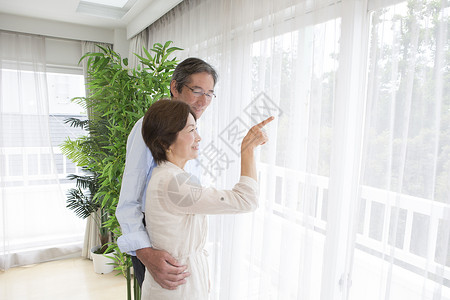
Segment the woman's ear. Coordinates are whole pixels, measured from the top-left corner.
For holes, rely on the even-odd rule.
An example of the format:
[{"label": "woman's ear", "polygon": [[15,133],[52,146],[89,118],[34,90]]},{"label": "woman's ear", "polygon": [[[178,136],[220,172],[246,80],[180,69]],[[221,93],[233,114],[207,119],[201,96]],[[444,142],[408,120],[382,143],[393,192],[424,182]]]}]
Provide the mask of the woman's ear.
[{"label": "woman's ear", "polygon": [[158,137],[157,141],[162,148],[163,148],[166,153],[169,151],[170,145],[166,145],[168,144],[166,143],[165,142],[160,140],[159,137]]},{"label": "woman's ear", "polygon": [[168,147],[165,146],[165,143],[160,140],[160,137],[155,137],[157,138],[153,140],[153,145],[157,150],[158,148],[164,152],[166,152],[168,148]]}]

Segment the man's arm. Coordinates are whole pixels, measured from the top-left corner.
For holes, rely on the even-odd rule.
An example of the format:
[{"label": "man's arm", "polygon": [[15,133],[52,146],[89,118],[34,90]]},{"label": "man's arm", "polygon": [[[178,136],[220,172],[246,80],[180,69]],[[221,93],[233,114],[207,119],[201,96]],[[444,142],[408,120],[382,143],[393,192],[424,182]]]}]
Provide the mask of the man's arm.
[{"label": "man's arm", "polygon": [[122,236],[119,237],[117,242],[119,247],[122,252],[126,252],[135,256],[135,250],[152,246],[146,230],[143,224],[143,212],[144,207],[143,198],[147,183],[147,177],[151,171],[152,165],[152,158],[141,136],[142,118],[135,125],[130,133],[127,142],[127,149],[126,160],[119,200],[116,210],[116,215],[122,230]]},{"label": "man's arm", "polygon": [[173,289],[179,285],[185,283],[184,278],[190,275],[188,273],[184,273],[187,267],[179,265],[177,261],[171,256],[167,252],[153,249],[147,232],[143,224],[143,213],[145,202],[145,194],[148,181],[151,175],[151,171],[153,167],[153,159],[150,152],[144,143],[141,132],[142,124],[142,120],[140,118],[133,128],[127,140],[127,154],[120,195],[118,204],[116,210],[116,216],[121,227],[123,235],[118,238],[117,243],[121,251],[137,256],[150,272],[155,280],[164,288]]}]

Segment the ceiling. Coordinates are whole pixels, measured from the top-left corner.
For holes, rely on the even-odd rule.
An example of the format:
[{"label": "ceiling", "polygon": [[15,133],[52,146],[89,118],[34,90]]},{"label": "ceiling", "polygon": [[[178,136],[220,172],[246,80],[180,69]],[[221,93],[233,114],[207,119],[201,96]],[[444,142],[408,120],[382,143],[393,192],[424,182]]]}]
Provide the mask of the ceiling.
[{"label": "ceiling", "polygon": [[[0,0],[0,13],[28,17],[37,18],[47,20],[64,22],[110,29],[126,28],[128,24],[144,10],[155,3],[159,6],[171,1],[157,0],[141,0],[129,1],[134,3],[128,12],[122,17],[118,19],[91,15],[77,12],[77,10],[80,0]],[[166,11],[170,10],[174,6],[170,6]]]}]

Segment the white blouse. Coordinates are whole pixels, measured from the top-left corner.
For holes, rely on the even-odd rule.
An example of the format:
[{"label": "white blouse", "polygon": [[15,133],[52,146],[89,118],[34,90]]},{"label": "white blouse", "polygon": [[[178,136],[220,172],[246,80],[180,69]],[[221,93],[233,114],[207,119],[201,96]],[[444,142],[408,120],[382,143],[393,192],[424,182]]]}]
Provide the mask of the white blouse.
[{"label": "white blouse", "polygon": [[170,162],[166,162],[161,164],[154,169],[147,188],[145,212],[146,227],[154,248],[165,250],[178,260],[180,264],[187,265],[191,275],[186,278],[187,282],[174,290],[163,289],[153,278],[147,269],[142,289],[142,300],[148,300],[153,299],[157,300],[172,299],[208,299],[209,285],[208,263],[204,248],[207,234],[207,223],[206,214],[228,214],[254,211],[258,207],[257,196],[258,185],[255,180],[246,176],[241,176],[239,182],[230,190],[220,190],[209,187],[202,187],[195,177]]}]

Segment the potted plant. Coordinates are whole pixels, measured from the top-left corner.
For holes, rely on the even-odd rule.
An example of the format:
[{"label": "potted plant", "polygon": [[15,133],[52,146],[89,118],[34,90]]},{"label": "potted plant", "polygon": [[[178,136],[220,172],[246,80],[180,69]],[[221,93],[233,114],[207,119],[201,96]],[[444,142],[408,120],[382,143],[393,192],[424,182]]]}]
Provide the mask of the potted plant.
[{"label": "potted plant", "polygon": [[[94,172],[90,169],[91,164],[96,161],[94,157],[96,145],[102,145],[101,140],[102,136],[94,132],[75,141],[68,139],[61,145],[62,152],[70,159],[82,167],[83,175],[72,174],[68,176],[68,179],[76,181],[76,187],[72,188],[67,191],[67,207],[75,212],[78,217],[85,219],[91,217],[97,225],[99,236],[100,244],[95,246],[91,250],[91,255],[94,265],[94,271],[101,274],[108,273],[113,270],[111,249],[108,249],[108,243],[110,239],[110,235],[109,230],[102,224],[107,220],[107,216],[106,212],[97,201],[93,199],[98,190],[98,174]],[[78,127],[88,131],[89,129],[89,120],[82,120],[75,118],[70,118],[65,121],[72,127]]]},{"label": "potted plant", "polygon": [[[108,248],[114,250],[115,269],[121,271],[127,280],[128,299],[131,299],[131,258],[117,247],[116,240],[121,234],[120,226],[115,216],[115,211],[119,198],[122,176],[125,164],[127,138],[132,128],[139,118],[143,116],[150,105],[163,97],[170,97],[170,81],[174,70],[178,61],[174,58],[168,59],[172,53],[180,48],[170,47],[172,42],[168,41],[164,45],[156,42],[150,50],[143,48],[146,57],[135,55],[139,58],[140,66],[136,68],[128,68],[128,59],[122,59],[119,54],[111,49],[99,46],[100,52],[86,54],[80,60],[87,59],[88,81],[87,86],[88,92],[86,97],[76,98],[74,100],[86,106],[90,113],[89,130],[91,136],[101,132],[101,138],[97,139],[85,137],[78,141],[70,141],[74,143],[80,142],[86,152],[91,151],[90,160],[86,160],[78,166],[88,166],[89,170],[97,174],[97,188],[91,202],[97,203],[104,212],[105,219],[100,224],[110,232],[111,241]],[[135,279],[134,298],[135,300],[140,298],[140,290]]]}]

